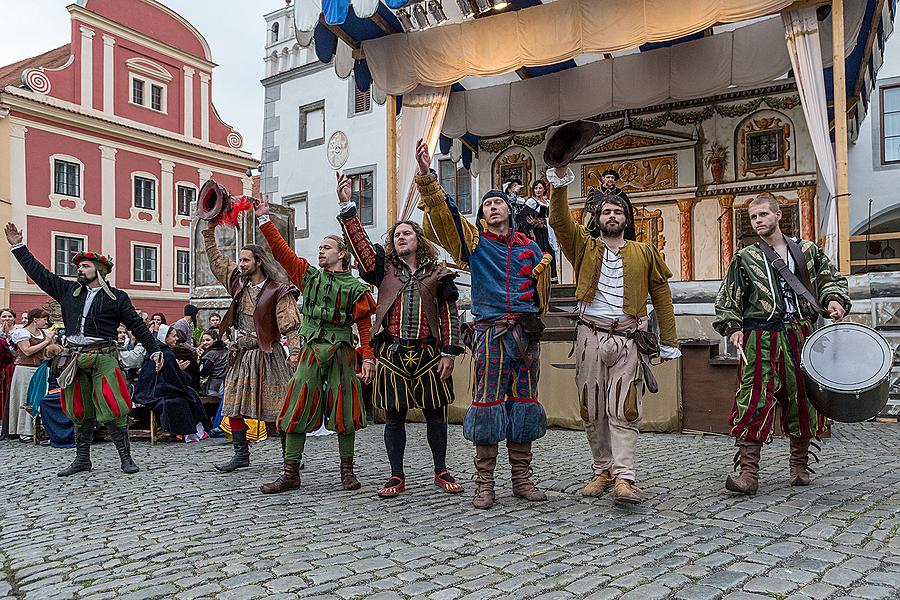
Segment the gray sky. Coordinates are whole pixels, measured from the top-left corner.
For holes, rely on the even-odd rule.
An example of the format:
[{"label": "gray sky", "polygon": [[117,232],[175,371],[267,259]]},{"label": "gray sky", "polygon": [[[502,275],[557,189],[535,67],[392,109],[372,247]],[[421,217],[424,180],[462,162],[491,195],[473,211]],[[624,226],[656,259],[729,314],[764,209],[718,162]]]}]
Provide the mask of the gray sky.
[{"label": "gray sky", "polygon": [[[262,77],[265,36],[265,22],[261,16],[284,5],[283,0],[159,0],[164,4],[179,13],[196,27],[209,43],[213,59],[218,65],[213,74],[213,101],[221,117],[241,133],[245,141],[243,149],[259,158],[261,145],[263,89],[259,81]],[[0,0],[3,15],[0,19],[0,66],[45,52],[70,41],[70,19],[66,8],[73,0]]]}]

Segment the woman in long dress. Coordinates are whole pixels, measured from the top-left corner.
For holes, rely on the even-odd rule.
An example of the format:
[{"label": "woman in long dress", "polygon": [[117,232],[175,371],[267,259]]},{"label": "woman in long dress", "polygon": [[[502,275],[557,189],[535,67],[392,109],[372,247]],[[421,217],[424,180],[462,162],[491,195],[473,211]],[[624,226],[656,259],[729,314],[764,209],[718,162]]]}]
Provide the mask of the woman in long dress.
[{"label": "woman in long dress", "polygon": [[549,195],[550,187],[548,182],[544,179],[539,179],[531,185],[532,195],[523,202],[516,215],[516,228],[538,244],[545,253],[550,253],[553,257],[551,264],[551,281],[557,283],[556,258],[558,254],[558,247],[555,235],[548,222],[549,212]]}]

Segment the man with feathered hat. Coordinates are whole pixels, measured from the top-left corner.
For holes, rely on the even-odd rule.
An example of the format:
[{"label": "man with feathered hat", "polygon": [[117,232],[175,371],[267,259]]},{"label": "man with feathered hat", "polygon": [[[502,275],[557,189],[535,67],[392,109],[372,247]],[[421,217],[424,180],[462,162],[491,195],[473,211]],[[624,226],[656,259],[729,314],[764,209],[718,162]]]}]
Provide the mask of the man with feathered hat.
[{"label": "man with feathered hat", "polygon": [[66,280],[46,269],[31,253],[23,242],[23,234],[11,223],[7,223],[5,232],[13,254],[28,276],[46,293],[59,302],[66,333],[65,347],[69,357],[58,379],[63,391],[64,412],[75,423],[76,458],[69,467],[58,473],[60,477],[91,470],[90,445],[97,425],[106,425],[118,451],[123,472],[133,474],[140,470],[131,457],[127,426],[131,398],[119,367],[116,342],[118,324],[124,324],[145,348],[159,371],[163,364],[162,354],[156,340],[135,310],[128,295],[123,291],[109,285],[106,279],[113,266],[112,258],[93,252],[79,252],[71,259],[79,274],[76,281]]},{"label": "man with feathered hat", "polygon": [[427,236],[448,251],[458,265],[469,268],[471,273],[472,311],[476,319],[473,349],[476,387],[473,402],[464,419],[464,436],[475,444],[476,490],[473,507],[487,509],[495,503],[494,474],[500,441],[506,440],[514,495],[532,501],[546,500],[546,496],[529,478],[532,459],[532,443],[546,433],[546,415],[537,398],[539,371],[540,337],[543,326],[539,317],[546,312],[549,296],[551,255],[543,253],[537,244],[515,229],[509,196],[500,190],[490,190],[483,196],[474,225],[461,217],[455,204],[444,192],[435,173],[430,170],[431,157],[426,144],[420,139],[416,153],[418,168],[416,181],[420,195],[419,207],[424,213],[423,228]]}]

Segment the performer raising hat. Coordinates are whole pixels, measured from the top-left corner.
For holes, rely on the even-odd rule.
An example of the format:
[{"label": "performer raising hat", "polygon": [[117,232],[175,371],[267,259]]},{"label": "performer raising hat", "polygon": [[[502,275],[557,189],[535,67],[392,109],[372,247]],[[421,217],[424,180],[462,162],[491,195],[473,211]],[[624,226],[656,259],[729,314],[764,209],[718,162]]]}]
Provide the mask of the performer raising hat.
[{"label": "performer raising hat", "polygon": [[557,167],[546,172],[553,189],[551,197],[550,220],[561,248],[574,267],[579,313],[576,342],[576,381],[586,422],[586,431],[593,458],[593,478],[582,490],[583,496],[598,496],[612,485],[614,501],[634,504],[642,502],[642,492],[635,483],[635,448],[642,416],[642,396],[649,385],[655,385],[647,364],[655,348],[642,347],[639,342],[647,333],[647,297],[651,300],[657,315],[661,336],[660,357],[665,360],[679,357],[674,312],[668,280],[672,275],[655,245],[625,239],[624,232],[629,220],[627,202],[620,196],[592,190],[589,201],[593,203],[598,237],[573,220],[568,205],[567,186],[574,181],[574,174],[567,167]]},{"label": "performer raising hat", "polygon": [[463,489],[446,467],[447,437],[447,407],[454,399],[451,375],[455,357],[463,352],[456,303],[458,291],[454,283],[455,273],[437,263],[438,249],[426,238],[420,225],[411,221],[399,221],[388,230],[385,246],[371,243],[358,217],[355,204],[351,202],[351,180],[339,175],[337,191],[341,210],[338,218],[359,264],[361,279],[379,287],[374,327],[374,347],[377,360],[365,359],[365,369],[374,365],[374,406],[386,411],[385,442],[392,474],[378,495],[382,497],[393,497],[405,490],[404,453],[406,442],[405,419],[409,409],[422,409],[427,423],[427,438],[434,460],[434,483],[448,493],[462,493]]},{"label": "performer raising hat", "polygon": [[546,433],[546,415],[537,398],[539,372],[540,336],[543,326],[539,317],[546,311],[549,294],[551,255],[543,253],[536,243],[515,230],[509,197],[497,189],[484,194],[478,210],[476,227],[461,217],[455,204],[447,197],[434,172],[430,170],[431,156],[423,140],[419,140],[416,152],[418,167],[417,183],[420,194],[419,208],[425,212],[423,227],[426,234],[449,252],[457,264],[471,269],[472,311],[476,318],[474,347],[476,387],[472,405],[467,411],[464,422],[464,436],[476,445],[477,490],[472,506],[484,509],[491,507],[495,501],[494,476],[499,442],[505,439],[511,465],[513,494],[532,501],[546,500],[546,496],[529,478],[532,459],[532,443]]},{"label": "performer raising hat", "polygon": [[[287,382],[299,354],[300,341],[297,331],[300,325],[300,317],[296,303],[298,293],[294,287],[282,280],[273,261],[261,245],[249,244],[241,248],[237,265],[217,248],[215,236],[216,220],[210,220],[203,232],[205,248],[212,273],[232,297],[232,303],[220,325],[220,332],[225,333],[231,327],[235,328],[228,370],[225,375],[224,397],[221,414],[227,420],[232,433],[233,456],[228,462],[214,467],[220,471],[229,472],[251,465],[245,418],[274,423],[284,397]],[[286,360],[280,341],[282,335],[287,336],[291,365]]]},{"label": "performer raising hat", "polygon": [[358,490],[362,486],[354,472],[355,431],[366,427],[360,382],[356,375],[356,352],[351,342],[353,324],[357,326],[365,360],[373,358],[369,342],[369,334],[375,303],[368,286],[349,272],[351,257],[348,247],[340,236],[330,235],[323,239],[319,248],[319,268],[312,267],[307,260],[296,255],[281,236],[269,217],[268,199],[264,199],[257,203],[256,212],[260,226],[276,260],[285,268],[291,280],[303,293],[303,318],[299,333],[303,342],[296,359],[296,370],[291,379],[278,416],[278,427],[286,435],[283,471],[278,479],[261,487],[262,493],[277,493],[300,487],[299,467],[307,435],[324,426],[337,433],[342,487],[347,490]]},{"label": "performer raising hat", "polygon": [[157,342],[133,307],[129,297],[125,292],[110,286],[106,280],[113,266],[111,258],[94,252],[79,252],[71,259],[78,271],[77,281],[66,280],[46,269],[31,253],[22,241],[24,235],[10,222],[4,230],[15,257],[30,278],[46,293],[59,302],[67,335],[65,345],[71,356],[69,366],[58,376],[63,392],[64,413],[75,423],[76,457],[72,464],[57,475],[64,476],[91,470],[90,447],[97,424],[106,425],[118,451],[123,472],[133,474],[140,470],[131,457],[127,428],[128,416],[132,402],[119,366],[116,342],[119,323],[124,324],[145,348],[159,371],[165,362]]},{"label": "performer raising hat", "polygon": [[[801,346],[812,331],[818,311],[802,296],[806,295],[828,311],[834,321],[840,321],[851,308],[847,279],[839,274],[824,252],[811,241],[790,238],[784,235],[779,224],[782,214],[777,201],[771,193],[762,193],[750,202],[748,212],[752,226],[761,240],[738,251],[732,259],[716,299],[714,328],[741,349],[744,357],[740,367],[740,380],[730,419],[731,433],[736,439],[735,467],[740,466],[740,475],[726,478],[726,490],[742,494],[754,494],[758,488],[758,471],[762,444],[771,441],[775,417],[775,406],[779,404],[782,430],[790,436],[790,454],[789,465],[791,485],[809,485],[809,447],[813,437],[819,438],[826,428],[825,418],[815,410],[806,397],[800,365]],[[778,265],[797,275],[794,279],[809,292],[793,289],[779,271]]]}]

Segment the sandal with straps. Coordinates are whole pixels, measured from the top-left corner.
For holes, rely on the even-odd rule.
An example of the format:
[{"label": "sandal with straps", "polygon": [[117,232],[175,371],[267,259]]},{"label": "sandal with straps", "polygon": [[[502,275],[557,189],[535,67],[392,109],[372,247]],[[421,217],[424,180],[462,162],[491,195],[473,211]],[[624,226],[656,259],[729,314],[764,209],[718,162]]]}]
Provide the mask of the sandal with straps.
[{"label": "sandal with straps", "polygon": [[464,491],[464,489],[457,481],[448,481],[441,476],[448,475],[452,476],[448,469],[435,474],[434,483],[448,493],[459,493]]},{"label": "sandal with straps", "polygon": [[382,498],[392,498],[398,496],[401,492],[405,491],[405,481],[403,478],[396,476],[391,476],[386,482],[383,488],[378,492],[378,496]]}]

